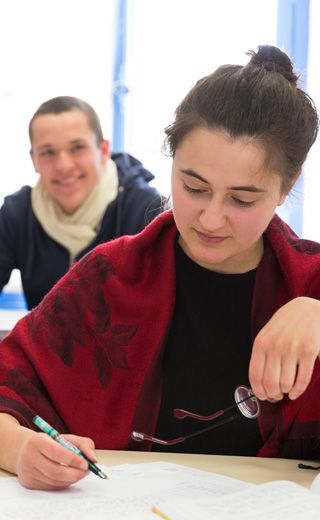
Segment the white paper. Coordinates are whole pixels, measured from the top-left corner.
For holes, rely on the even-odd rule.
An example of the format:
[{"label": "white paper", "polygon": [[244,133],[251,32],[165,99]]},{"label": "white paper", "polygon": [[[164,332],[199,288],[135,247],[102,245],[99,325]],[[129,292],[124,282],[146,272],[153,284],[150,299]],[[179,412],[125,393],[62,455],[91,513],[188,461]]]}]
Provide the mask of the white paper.
[{"label": "white paper", "polygon": [[193,519],[210,520],[214,519],[225,520],[306,520],[320,520],[320,496],[297,484],[287,481],[273,481],[268,483],[258,485],[236,492],[231,495],[218,498],[202,498],[195,500],[189,500],[186,496],[185,500],[165,498],[155,504],[161,512],[165,513],[171,520],[188,520]]},{"label": "white paper", "polygon": [[152,505],[156,506],[173,520],[252,520],[318,520],[320,516],[320,475],[315,480],[311,491],[297,484],[286,481],[275,481],[265,484],[255,485],[220,475],[165,462],[141,464],[126,464],[108,468],[100,466],[109,475],[109,480],[103,480],[94,475],[89,476],[73,486],[63,491],[38,491],[24,489],[15,477],[4,477],[0,479],[0,520],[82,520],[91,518],[96,520],[160,520],[152,511]]},{"label": "white paper", "polygon": [[319,472],[315,478],[312,483],[311,488],[310,488],[312,493],[320,494],[320,474]]},{"label": "white paper", "polygon": [[161,462],[157,463],[124,465],[111,468],[101,467],[109,476],[109,480],[102,480],[92,474],[73,486],[63,491],[44,491],[28,490],[22,487],[15,477],[4,477],[0,479],[0,520],[22,519],[35,520],[56,520],[60,519],[79,520],[92,518],[96,520],[156,520],[157,516],[151,511],[153,504],[165,497],[179,500],[188,497],[195,500],[221,496],[222,493],[231,493],[251,486],[250,484],[230,478],[174,464]]}]

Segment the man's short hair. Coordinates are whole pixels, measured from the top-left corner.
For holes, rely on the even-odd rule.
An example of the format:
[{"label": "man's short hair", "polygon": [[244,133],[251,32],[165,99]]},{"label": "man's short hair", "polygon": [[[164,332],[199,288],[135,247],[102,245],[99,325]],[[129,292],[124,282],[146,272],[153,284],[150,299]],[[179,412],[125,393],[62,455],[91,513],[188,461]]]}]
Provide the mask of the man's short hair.
[{"label": "man's short hair", "polygon": [[82,112],[86,115],[90,127],[95,134],[99,146],[104,140],[100,121],[98,116],[94,109],[86,102],[78,98],[70,96],[59,96],[48,100],[41,104],[32,117],[29,124],[29,136],[31,145],[32,147],[32,126],[33,122],[38,116],[48,114],[58,114],[74,110],[78,110]]}]

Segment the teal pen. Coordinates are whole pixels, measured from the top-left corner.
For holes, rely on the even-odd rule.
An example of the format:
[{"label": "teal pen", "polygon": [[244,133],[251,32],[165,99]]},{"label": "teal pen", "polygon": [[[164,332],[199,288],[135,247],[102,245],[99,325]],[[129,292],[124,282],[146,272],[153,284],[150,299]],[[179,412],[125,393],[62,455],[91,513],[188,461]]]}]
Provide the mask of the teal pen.
[{"label": "teal pen", "polygon": [[56,430],[40,417],[36,416],[31,420],[38,426],[40,430],[47,434],[61,445],[72,452],[84,458],[88,463],[89,470],[98,476],[103,479],[107,479],[109,477],[94,463],[78,448],[66,439]]}]

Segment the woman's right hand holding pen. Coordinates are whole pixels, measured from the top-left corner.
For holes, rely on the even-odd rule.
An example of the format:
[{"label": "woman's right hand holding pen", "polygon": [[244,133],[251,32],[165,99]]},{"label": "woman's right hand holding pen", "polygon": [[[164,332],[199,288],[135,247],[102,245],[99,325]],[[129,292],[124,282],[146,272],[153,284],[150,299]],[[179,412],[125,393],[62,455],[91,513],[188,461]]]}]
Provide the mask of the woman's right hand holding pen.
[{"label": "woman's right hand holding pen", "polygon": [[[88,462],[83,458],[73,453],[57,443],[46,434],[33,432],[33,435],[28,437],[21,447],[17,462],[17,473],[19,480],[24,487],[39,489],[61,489],[69,486],[80,480],[89,474],[88,467]],[[93,441],[90,439],[73,435],[65,435],[65,438],[81,449],[92,460],[97,461],[93,451],[94,447]]]},{"label": "woman's right hand holding pen", "polygon": [[[0,466],[17,475],[20,482],[23,486],[31,489],[56,490],[65,488],[79,481],[89,473],[87,460],[73,453],[53,440],[46,433],[38,433],[23,427],[12,416],[5,414],[0,414],[0,421],[1,437],[6,439],[5,445],[0,446]],[[88,438],[71,435],[64,436],[75,445],[95,463],[94,442]]]}]

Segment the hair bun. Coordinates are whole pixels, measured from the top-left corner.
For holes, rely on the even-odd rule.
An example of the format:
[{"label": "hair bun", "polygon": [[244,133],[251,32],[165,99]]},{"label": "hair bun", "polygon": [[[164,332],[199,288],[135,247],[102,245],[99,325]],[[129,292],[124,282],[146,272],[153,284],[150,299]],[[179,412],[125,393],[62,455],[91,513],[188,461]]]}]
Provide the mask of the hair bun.
[{"label": "hair bun", "polygon": [[272,72],[276,72],[281,74],[291,83],[295,85],[297,84],[298,77],[293,71],[293,65],[289,57],[282,51],[278,48],[274,46],[268,45],[262,45],[258,47],[258,53],[251,50],[247,52],[247,55],[251,57],[249,65],[253,65],[258,67],[262,67],[266,70]]}]

